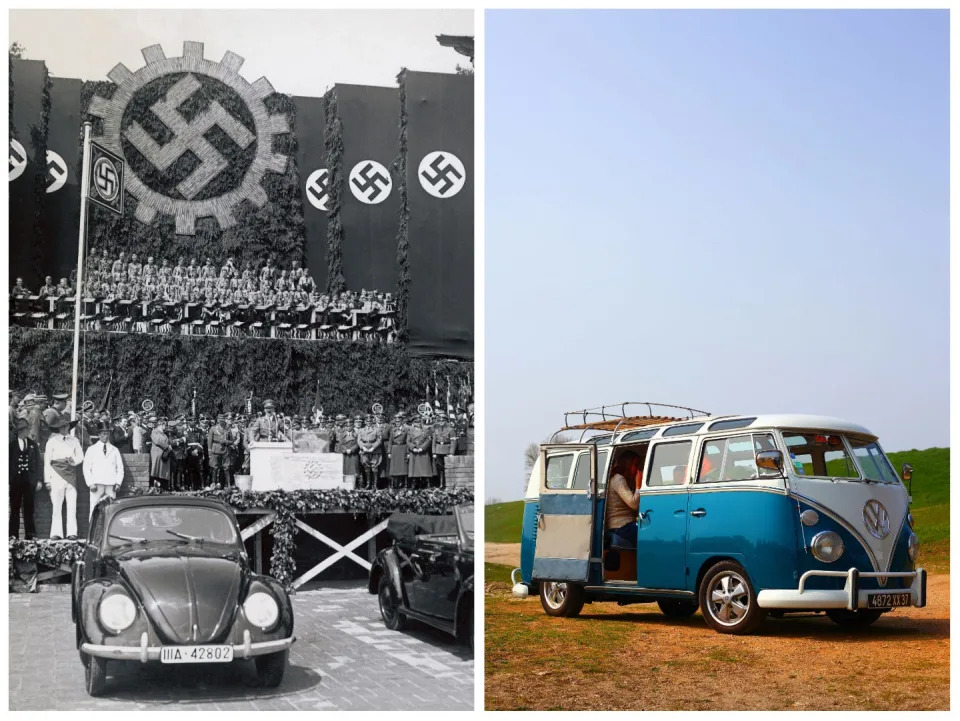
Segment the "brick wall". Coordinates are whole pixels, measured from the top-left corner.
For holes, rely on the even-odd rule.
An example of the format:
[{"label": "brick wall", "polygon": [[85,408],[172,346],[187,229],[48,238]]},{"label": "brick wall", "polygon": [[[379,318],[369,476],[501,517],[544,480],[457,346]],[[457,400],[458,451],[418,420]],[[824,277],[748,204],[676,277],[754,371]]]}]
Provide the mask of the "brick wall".
[{"label": "brick wall", "polygon": [[446,456],[446,479],[447,487],[463,487],[474,489],[475,485],[474,466],[474,455],[464,455],[462,456]]}]

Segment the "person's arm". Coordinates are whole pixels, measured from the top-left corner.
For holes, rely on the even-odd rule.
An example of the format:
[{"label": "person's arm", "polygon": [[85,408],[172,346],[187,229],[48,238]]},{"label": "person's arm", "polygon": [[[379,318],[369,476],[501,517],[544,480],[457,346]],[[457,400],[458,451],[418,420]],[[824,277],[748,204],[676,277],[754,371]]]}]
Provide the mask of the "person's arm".
[{"label": "person's arm", "polygon": [[611,484],[614,490],[625,504],[633,510],[637,510],[639,506],[639,496],[636,491],[631,491],[628,486],[624,478],[618,474],[613,480]]},{"label": "person's arm", "polygon": [[122,484],[124,475],[124,471],[121,453],[117,448],[113,454],[115,487],[117,490]]},{"label": "person's arm", "polygon": [[83,477],[89,487],[93,488],[96,484],[94,480],[93,465],[94,461],[91,452],[93,445],[88,450],[83,459],[82,468]]}]

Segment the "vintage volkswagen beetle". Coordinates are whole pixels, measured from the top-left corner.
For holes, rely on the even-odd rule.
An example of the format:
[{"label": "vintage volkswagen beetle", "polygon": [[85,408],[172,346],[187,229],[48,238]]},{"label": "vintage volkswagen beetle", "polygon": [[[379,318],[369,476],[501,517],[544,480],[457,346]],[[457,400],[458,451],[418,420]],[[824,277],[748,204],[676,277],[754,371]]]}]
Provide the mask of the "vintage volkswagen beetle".
[{"label": "vintage volkswagen beetle", "polygon": [[453,514],[440,516],[394,513],[388,520],[387,530],[393,541],[392,545],[379,553],[370,571],[368,591],[378,595],[381,614],[386,627],[394,631],[405,628],[407,618],[416,619],[453,635],[473,647],[474,509],[472,504],[457,506]]},{"label": "vintage volkswagen beetle", "polygon": [[85,668],[87,692],[96,697],[105,690],[107,660],[172,663],[228,663],[236,659],[254,659],[260,682],[273,688],[281,683],[287,663],[288,649],[294,641],[292,605],[285,590],[275,579],[252,573],[231,507],[216,499],[164,495],[133,497],[100,503],[93,511],[85,553],[73,568],[71,596],[77,646]]}]

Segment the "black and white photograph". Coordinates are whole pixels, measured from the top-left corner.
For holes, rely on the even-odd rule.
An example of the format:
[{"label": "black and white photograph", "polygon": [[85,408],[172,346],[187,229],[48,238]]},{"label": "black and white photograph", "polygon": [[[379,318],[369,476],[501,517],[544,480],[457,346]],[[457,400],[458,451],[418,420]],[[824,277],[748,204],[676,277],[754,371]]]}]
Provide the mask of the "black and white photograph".
[{"label": "black and white photograph", "polygon": [[474,706],[474,174],[474,14],[472,10],[13,10],[9,12],[9,710],[50,710],[472,710]]}]

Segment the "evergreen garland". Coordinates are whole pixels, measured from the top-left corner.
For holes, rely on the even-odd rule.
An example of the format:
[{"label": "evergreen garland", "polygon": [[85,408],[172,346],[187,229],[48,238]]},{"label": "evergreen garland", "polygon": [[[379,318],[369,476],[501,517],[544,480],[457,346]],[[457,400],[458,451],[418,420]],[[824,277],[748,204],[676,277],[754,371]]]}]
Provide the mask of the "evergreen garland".
[{"label": "evergreen garland", "polygon": [[406,96],[406,70],[404,67],[397,77],[399,89],[400,115],[398,146],[398,155],[393,164],[394,175],[397,177],[400,202],[397,214],[397,261],[399,269],[398,282],[395,295],[396,311],[395,323],[398,342],[404,344],[408,338],[407,326],[410,279],[408,256],[409,246],[408,225],[410,216],[408,202],[407,175],[407,119]]},{"label": "evergreen garland", "polygon": [[[99,404],[105,396],[111,373],[110,407],[115,411],[139,408],[143,398],[151,398],[162,413],[190,412],[193,392],[196,388],[198,412],[240,411],[253,391],[257,410],[267,397],[276,401],[284,414],[309,414],[316,398],[327,412],[365,413],[373,402],[382,403],[388,416],[398,410],[411,410],[424,401],[427,387],[434,393],[434,379],[439,375],[441,396],[445,396],[447,376],[451,379],[451,398],[471,380],[472,364],[411,357],[403,345],[344,341],[316,341],[96,332],[83,332],[83,359],[80,382],[87,396]],[[70,332],[12,326],[10,330],[10,388],[51,394],[71,388],[73,336]]]},{"label": "evergreen garland", "polygon": [[[264,509],[276,512],[277,516],[268,531],[274,539],[269,573],[288,589],[296,576],[295,537],[299,530],[295,524],[296,516],[312,512],[347,512],[366,517],[372,522],[378,522],[394,512],[405,512],[423,514],[447,514],[456,506],[474,502],[473,490],[464,488],[444,489],[360,491],[344,489],[291,491],[245,492],[233,487],[221,490],[174,493],[170,494],[154,489],[137,489],[133,495],[167,495],[215,498],[223,501],[237,511]],[[10,537],[8,546],[10,555],[9,577],[13,578],[16,564],[28,562],[55,567],[72,564],[83,557],[86,541],[54,542],[46,540],[23,540]]]},{"label": "evergreen garland", "polygon": [[31,141],[35,155],[34,193],[35,197],[33,253],[34,274],[43,279],[49,266],[47,256],[47,244],[44,239],[44,218],[47,206],[47,190],[48,181],[46,156],[49,136],[49,125],[51,110],[51,96],[52,80],[48,69],[44,63],[44,78],[41,96],[41,109],[39,123],[30,127]]},{"label": "evergreen garland", "polygon": [[342,191],[344,183],[343,174],[343,130],[338,108],[335,88],[324,95],[324,113],[325,119],[324,142],[326,154],[326,165],[329,175],[328,192],[327,252],[328,272],[327,293],[339,293],[346,290],[346,282],[343,274],[342,251],[343,227],[340,216]]}]

